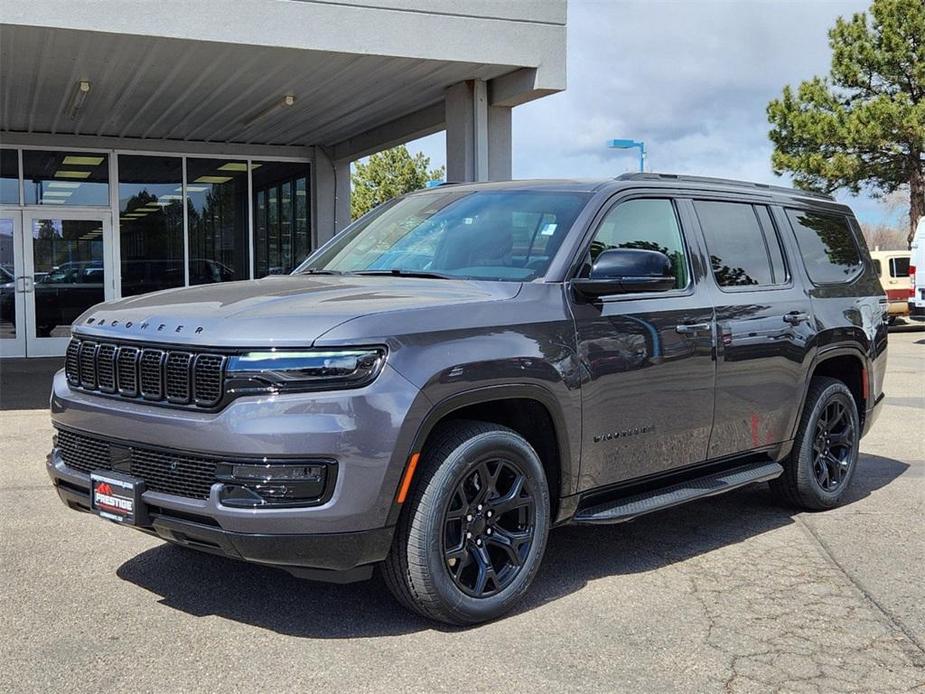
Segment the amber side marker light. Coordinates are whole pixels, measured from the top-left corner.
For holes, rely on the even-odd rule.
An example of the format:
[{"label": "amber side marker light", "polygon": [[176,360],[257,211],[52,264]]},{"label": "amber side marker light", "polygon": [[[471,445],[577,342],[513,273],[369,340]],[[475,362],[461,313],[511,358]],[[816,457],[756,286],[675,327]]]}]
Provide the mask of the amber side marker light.
[{"label": "amber side marker light", "polygon": [[417,464],[420,457],[420,453],[413,453],[410,457],[402,479],[396,500],[399,504],[403,503],[406,499]]}]

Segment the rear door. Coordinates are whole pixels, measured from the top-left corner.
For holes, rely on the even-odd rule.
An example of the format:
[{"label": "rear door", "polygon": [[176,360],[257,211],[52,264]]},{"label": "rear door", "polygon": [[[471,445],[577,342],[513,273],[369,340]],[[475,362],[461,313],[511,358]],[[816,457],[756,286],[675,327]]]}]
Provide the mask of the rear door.
[{"label": "rear door", "polygon": [[789,438],[794,416],[801,398],[815,330],[810,299],[792,272],[780,231],[769,206],[739,199],[704,199],[691,201],[702,231],[712,267],[709,280],[713,290],[718,336],[714,426],[707,457],[714,459],[775,445]]},{"label": "rear door", "polygon": [[677,286],[664,292],[613,295],[590,301],[571,295],[582,374],[582,458],[580,488],[584,491],[701,462],[706,457],[713,416],[714,363],[712,355],[713,335],[713,309],[709,290],[703,288],[702,249],[682,233],[677,201],[667,197],[642,197],[618,200],[603,212],[586,247],[579,274],[585,273],[598,253],[609,248],[638,248],[663,251],[671,260]]}]

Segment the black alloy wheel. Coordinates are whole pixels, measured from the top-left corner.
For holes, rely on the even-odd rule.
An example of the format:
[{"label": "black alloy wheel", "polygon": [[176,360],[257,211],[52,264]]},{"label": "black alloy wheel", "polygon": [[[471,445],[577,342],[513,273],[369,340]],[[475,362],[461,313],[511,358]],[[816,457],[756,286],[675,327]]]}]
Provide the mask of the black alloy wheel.
[{"label": "black alloy wheel", "polygon": [[489,459],[478,462],[463,478],[456,487],[445,515],[443,541],[447,569],[453,581],[465,594],[477,598],[483,598],[497,594],[511,584],[523,567],[533,541],[535,529],[536,504],[527,487],[525,475],[513,461],[498,459]]},{"label": "black alloy wheel", "polygon": [[854,424],[848,410],[848,405],[840,399],[835,398],[828,402],[816,422],[813,446],[814,459],[813,464],[815,477],[821,488],[828,492],[834,492],[844,483],[851,463],[854,446]]},{"label": "black alloy wheel", "polygon": [[391,551],[380,569],[387,586],[402,605],[428,618],[455,625],[471,625],[494,619],[509,611],[525,594],[538,571],[546,545],[551,519],[550,492],[543,463],[530,443],[517,432],[500,424],[468,420],[453,420],[442,424],[428,437],[410,491],[399,518]]},{"label": "black alloy wheel", "polygon": [[770,482],[771,491],[788,505],[810,510],[826,510],[843,503],[858,464],[861,422],[854,395],[844,382],[830,377],[815,377],[810,385],[792,447],[787,458],[781,461],[784,471],[780,477]]}]

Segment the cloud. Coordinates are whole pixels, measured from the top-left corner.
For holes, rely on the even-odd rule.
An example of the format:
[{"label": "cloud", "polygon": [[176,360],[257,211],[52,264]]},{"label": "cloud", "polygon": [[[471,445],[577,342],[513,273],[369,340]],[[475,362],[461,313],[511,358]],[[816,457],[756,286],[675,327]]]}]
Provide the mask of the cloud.
[{"label": "cloud", "polygon": [[[612,176],[638,168],[635,150],[623,151],[608,150],[604,143],[611,138],[641,139],[648,145],[648,170],[727,177],[782,184],[789,182],[772,175],[766,106],[785,86],[828,72],[830,60],[827,32],[837,18],[867,9],[867,1],[855,0],[802,2],[742,0],[735,2],[570,0],[568,22],[568,90],[515,108],[513,120],[514,175],[518,178],[557,177],[591,178]],[[870,221],[881,221],[888,213],[869,198],[844,198]],[[445,161],[443,134],[415,142],[438,165]]]}]

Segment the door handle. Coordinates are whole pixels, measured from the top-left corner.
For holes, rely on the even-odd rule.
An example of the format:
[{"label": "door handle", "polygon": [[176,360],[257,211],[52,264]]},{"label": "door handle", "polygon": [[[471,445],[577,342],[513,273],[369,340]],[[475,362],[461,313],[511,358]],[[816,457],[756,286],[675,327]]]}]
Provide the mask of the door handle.
[{"label": "door handle", "polygon": [[707,331],[712,328],[712,323],[708,322],[700,323],[680,324],[676,326],[676,332],[683,334],[690,334]]},{"label": "door handle", "polygon": [[17,293],[28,293],[34,290],[34,282],[32,277],[28,275],[24,275],[15,277]]},{"label": "door handle", "polygon": [[784,315],[783,318],[784,321],[792,325],[797,325],[802,322],[809,321],[809,315],[804,312],[798,312],[794,311]]}]

